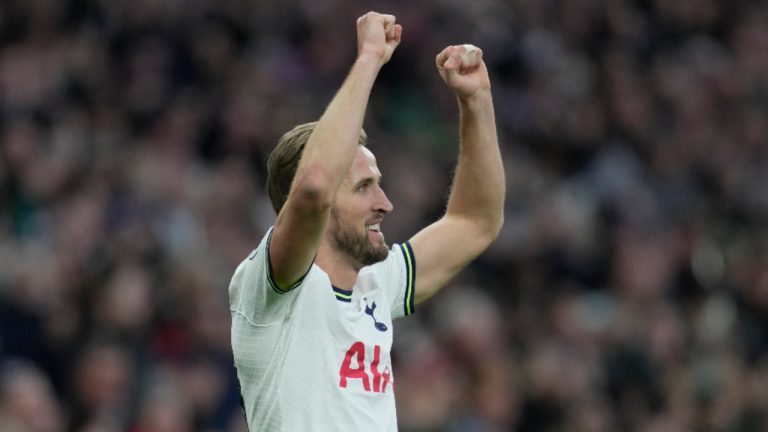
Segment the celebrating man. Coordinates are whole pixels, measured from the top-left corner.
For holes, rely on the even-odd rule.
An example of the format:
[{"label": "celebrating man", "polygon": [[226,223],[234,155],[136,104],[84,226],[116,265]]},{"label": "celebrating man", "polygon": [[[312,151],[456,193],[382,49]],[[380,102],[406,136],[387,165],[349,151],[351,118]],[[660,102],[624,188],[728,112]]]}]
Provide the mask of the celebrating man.
[{"label": "celebrating man", "polygon": [[498,146],[488,72],[479,49],[470,45],[449,46],[437,55],[436,62],[440,76],[457,97],[460,109],[460,142],[458,163],[445,215],[416,234],[407,243],[387,247],[380,223],[394,207],[380,186],[381,175],[374,156],[365,146],[366,136],[361,127],[371,90],[381,67],[388,62],[400,42],[403,29],[392,16],[371,12],[357,19],[358,54],[348,76],[318,122],[300,125],[284,135],[271,155],[268,164],[268,190],[278,218],[259,245],[237,268],[229,288],[232,323],[232,345],[249,428],[253,431],[397,431],[391,362],[392,319],[412,314],[416,305],[433,295],[495,239],[503,222],[504,174]]}]

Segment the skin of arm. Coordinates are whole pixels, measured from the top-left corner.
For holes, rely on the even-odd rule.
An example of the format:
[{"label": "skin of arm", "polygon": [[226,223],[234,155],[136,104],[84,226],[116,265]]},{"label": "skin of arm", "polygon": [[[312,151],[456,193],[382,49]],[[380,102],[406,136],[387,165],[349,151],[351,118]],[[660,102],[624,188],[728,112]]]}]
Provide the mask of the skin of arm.
[{"label": "skin of arm", "polygon": [[358,54],[349,74],[319,120],[302,154],[287,200],[276,220],[269,249],[273,277],[279,287],[287,287],[302,277],[312,264],[329,218],[330,210],[337,192],[355,157],[367,105],[372,88],[380,69],[390,58],[401,39],[402,27],[395,23],[395,16],[370,12],[357,19]]},{"label": "skin of arm", "polygon": [[473,259],[486,249],[497,237],[503,223],[503,212],[505,192],[505,178],[496,131],[494,111],[487,68],[482,60],[482,50],[470,51],[466,45],[448,46],[437,56],[436,61],[440,75],[447,85],[457,96],[460,114],[460,141],[458,162],[446,212],[442,218],[417,233],[410,241],[418,267],[414,299],[417,304],[432,296]]}]

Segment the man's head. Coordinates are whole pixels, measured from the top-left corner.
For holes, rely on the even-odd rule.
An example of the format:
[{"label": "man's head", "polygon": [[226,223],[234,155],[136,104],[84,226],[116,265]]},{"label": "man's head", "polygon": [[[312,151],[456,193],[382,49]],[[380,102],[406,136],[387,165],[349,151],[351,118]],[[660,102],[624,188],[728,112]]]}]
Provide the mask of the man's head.
[{"label": "man's head", "polygon": [[381,222],[386,214],[392,211],[393,207],[380,185],[381,175],[372,152],[363,146],[359,146],[353,162],[337,193],[332,209],[327,233],[335,249],[348,258],[357,269],[384,260],[389,251],[380,228]]},{"label": "man's head", "polygon": [[[372,152],[365,147],[367,135],[361,130],[357,154],[337,193],[335,201],[331,209],[330,220],[325,234],[332,247],[348,259],[357,268],[373,264],[386,258],[388,249],[380,229],[380,223],[384,215],[392,210],[392,206],[380,186],[381,175]],[[297,126],[283,136],[269,157],[267,187],[275,211],[279,213],[285,203],[303,151],[317,123],[313,122]]]}]

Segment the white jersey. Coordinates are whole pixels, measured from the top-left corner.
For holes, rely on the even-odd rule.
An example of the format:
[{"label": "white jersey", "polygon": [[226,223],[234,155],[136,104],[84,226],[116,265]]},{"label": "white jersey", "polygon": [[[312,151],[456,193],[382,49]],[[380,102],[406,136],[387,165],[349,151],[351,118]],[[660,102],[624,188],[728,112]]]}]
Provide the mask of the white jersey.
[{"label": "white jersey", "polygon": [[260,244],[237,268],[229,288],[232,323],[231,340],[249,431],[289,432],[340,431],[392,432],[397,430],[393,376],[390,355],[392,343],[392,319],[413,313],[415,262],[409,243],[393,246],[385,260],[361,270],[352,291],[345,291],[333,286],[325,272],[313,264],[304,278],[288,289],[282,290],[272,282],[268,252],[271,229]]}]

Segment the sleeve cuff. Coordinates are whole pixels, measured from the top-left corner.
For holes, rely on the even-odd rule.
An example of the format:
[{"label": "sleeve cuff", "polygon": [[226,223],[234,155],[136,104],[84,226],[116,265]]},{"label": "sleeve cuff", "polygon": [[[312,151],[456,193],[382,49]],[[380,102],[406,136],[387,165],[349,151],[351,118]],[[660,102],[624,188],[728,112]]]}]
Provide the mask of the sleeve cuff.
[{"label": "sleeve cuff", "polygon": [[284,294],[294,289],[300,285],[303,281],[311,269],[312,265],[311,263],[305,274],[290,286],[286,288],[279,287],[274,278],[273,273],[273,269],[269,252],[270,248],[272,235],[274,231],[274,228],[272,228],[269,233],[267,240],[266,256],[267,264],[267,272],[266,276],[269,284],[274,291],[279,294]]},{"label": "sleeve cuff", "polygon": [[405,269],[406,279],[404,301],[404,315],[407,316],[414,313],[414,294],[416,270],[415,256],[414,256],[413,251],[409,242],[406,242],[398,246],[400,246],[405,263]]}]

